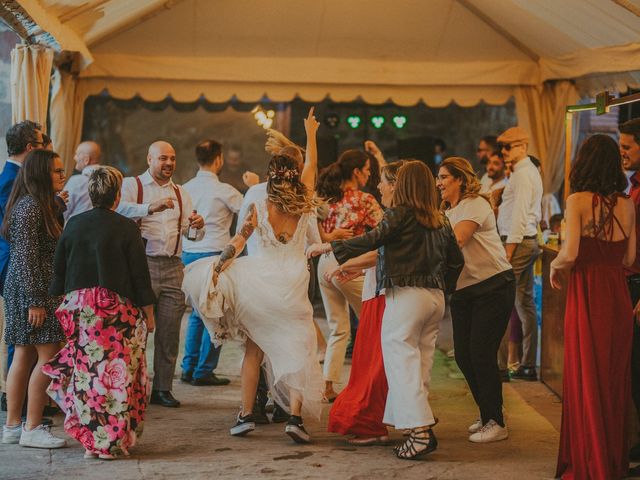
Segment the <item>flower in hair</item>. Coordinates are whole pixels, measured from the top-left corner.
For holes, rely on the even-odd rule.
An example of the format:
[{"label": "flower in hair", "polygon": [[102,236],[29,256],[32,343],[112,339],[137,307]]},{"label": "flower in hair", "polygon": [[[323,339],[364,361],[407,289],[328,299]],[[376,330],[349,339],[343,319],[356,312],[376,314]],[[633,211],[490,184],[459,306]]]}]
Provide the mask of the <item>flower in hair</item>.
[{"label": "flower in hair", "polygon": [[298,176],[298,170],[294,168],[290,169],[285,167],[281,167],[270,171],[269,175],[271,179],[287,180],[290,181],[294,178]]}]

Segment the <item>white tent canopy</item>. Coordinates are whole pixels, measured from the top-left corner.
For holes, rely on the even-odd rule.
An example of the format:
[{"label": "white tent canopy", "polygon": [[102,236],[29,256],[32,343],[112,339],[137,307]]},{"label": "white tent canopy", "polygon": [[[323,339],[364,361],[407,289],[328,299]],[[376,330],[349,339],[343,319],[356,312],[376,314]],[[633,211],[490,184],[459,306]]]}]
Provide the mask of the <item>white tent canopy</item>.
[{"label": "white tent canopy", "polygon": [[297,96],[312,103],[328,96],[337,101],[350,101],[359,97],[373,104],[391,100],[400,105],[412,105],[422,101],[431,106],[443,106],[453,101],[465,107],[480,103],[502,104],[514,96],[520,123],[532,132],[534,151],[543,158],[561,156],[552,145],[563,145],[552,137],[562,128],[564,104],[575,102],[580,95],[606,87],[640,87],[640,0],[331,0],[86,0],[13,0],[15,4],[56,41],[60,51],[77,52],[74,81],[54,81],[53,109],[74,107],[73,115],[57,113],[57,118],[68,118],[64,126],[67,135],[71,118],[77,130],[85,97],[107,89],[114,97],[129,98],[137,94],[148,100],[159,100],[170,94],[178,101],[192,101],[203,95],[210,101],[227,101],[233,96],[250,103],[266,95],[274,101],[288,101]]}]

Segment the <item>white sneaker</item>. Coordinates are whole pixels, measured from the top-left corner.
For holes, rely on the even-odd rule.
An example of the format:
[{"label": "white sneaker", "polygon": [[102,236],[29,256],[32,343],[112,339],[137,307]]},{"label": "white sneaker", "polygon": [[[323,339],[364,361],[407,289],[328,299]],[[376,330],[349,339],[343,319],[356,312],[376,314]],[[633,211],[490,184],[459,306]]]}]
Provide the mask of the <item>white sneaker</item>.
[{"label": "white sneaker", "polygon": [[480,418],[478,418],[473,424],[468,427],[468,432],[471,434],[473,434],[477,432],[483,427],[482,422]]},{"label": "white sneaker", "polygon": [[486,443],[504,440],[508,438],[508,431],[506,427],[502,427],[493,420],[490,420],[477,432],[469,436],[469,441],[476,443]]},{"label": "white sneaker", "polygon": [[19,442],[21,446],[37,448],[41,448],[52,449],[66,447],[66,440],[56,437],[52,435],[48,426],[40,425],[31,430],[27,430],[23,425],[22,432]]},{"label": "white sneaker", "polygon": [[20,440],[22,431],[22,425],[17,425],[12,427],[5,425],[3,426],[2,443],[5,444],[18,444]]}]

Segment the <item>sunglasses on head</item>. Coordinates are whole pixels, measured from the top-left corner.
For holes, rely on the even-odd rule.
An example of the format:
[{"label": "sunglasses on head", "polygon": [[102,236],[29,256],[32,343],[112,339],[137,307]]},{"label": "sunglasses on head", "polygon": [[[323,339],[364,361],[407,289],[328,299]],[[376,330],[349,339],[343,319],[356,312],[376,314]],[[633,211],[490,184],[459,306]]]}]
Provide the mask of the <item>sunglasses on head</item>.
[{"label": "sunglasses on head", "polygon": [[508,143],[499,143],[498,146],[499,151],[500,151],[504,150],[508,152],[513,148],[522,145],[522,143],[517,143],[517,142],[512,144]]}]

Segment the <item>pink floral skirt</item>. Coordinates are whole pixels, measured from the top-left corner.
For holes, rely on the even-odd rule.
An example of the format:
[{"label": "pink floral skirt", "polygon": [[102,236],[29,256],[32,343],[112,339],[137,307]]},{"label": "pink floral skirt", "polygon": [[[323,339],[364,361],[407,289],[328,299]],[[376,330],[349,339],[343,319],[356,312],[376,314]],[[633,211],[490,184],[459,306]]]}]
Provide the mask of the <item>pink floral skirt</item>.
[{"label": "pink floral skirt", "polygon": [[88,450],[96,454],[129,455],[128,450],[142,433],[149,388],[145,355],[147,332],[143,311],[135,306],[128,300],[105,288],[96,287],[69,292],[56,312],[68,342],[43,368],[43,372],[53,378],[47,392],[57,403],[66,415],[64,426],[66,432],[81,443]]}]

